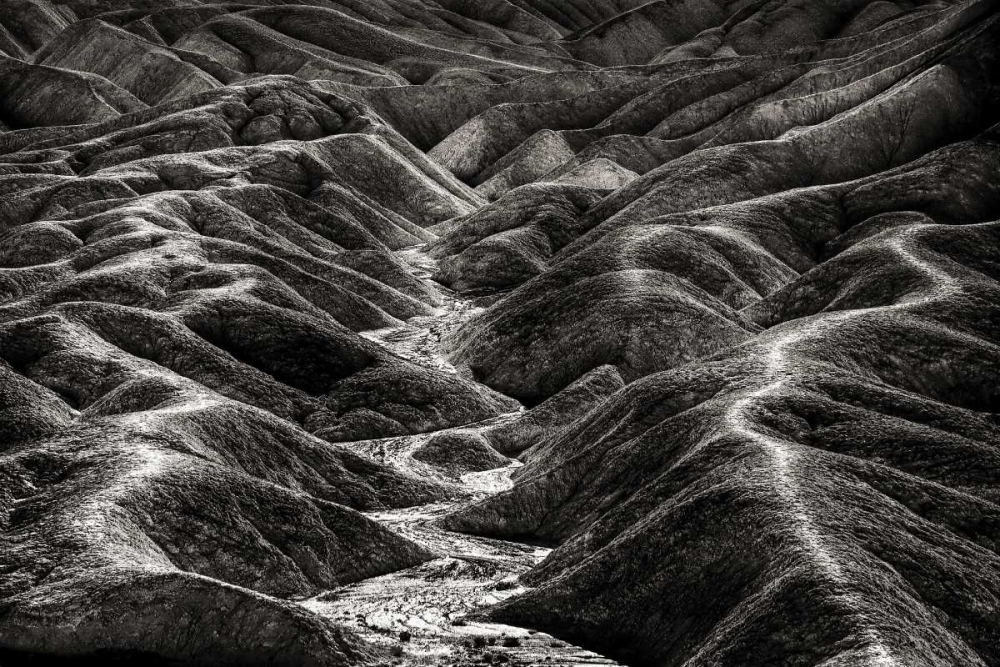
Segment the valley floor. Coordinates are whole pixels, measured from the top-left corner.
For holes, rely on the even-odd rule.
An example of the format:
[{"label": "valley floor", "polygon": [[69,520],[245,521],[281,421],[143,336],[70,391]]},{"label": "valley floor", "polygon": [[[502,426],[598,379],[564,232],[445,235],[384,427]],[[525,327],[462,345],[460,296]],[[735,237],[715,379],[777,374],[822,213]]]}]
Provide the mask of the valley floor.
[{"label": "valley floor", "polygon": [[[364,453],[403,472],[450,485],[455,493],[451,499],[407,508],[366,513],[370,518],[437,554],[438,558],[405,570],[357,582],[302,601],[303,606],[349,628],[372,643],[387,647],[405,665],[444,665],[493,662],[526,665],[616,665],[613,661],[542,632],[477,619],[478,614],[499,602],[527,590],[516,580],[552,552],[549,548],[446,531],[437,524],[441,518],[464,504],[476,502],[513,487],[511,473],[523,464],[514,459],[504,468],[453,476],[412,458],[410,454],[436,433],[366,441],[357,445]],[[397,251],[397,255],[413,267],[413,274],[442,293],[443,304],[432,317],[415,317],[400,326],[361,334],[388,347],[397,355],[427,367],[456,372],[440,350],[440,339],[479,310],[474,299],[430,281],[437,263],[418,246]],[[460,429],[482,429],[508,420],[520,413],[516,412]]]}]

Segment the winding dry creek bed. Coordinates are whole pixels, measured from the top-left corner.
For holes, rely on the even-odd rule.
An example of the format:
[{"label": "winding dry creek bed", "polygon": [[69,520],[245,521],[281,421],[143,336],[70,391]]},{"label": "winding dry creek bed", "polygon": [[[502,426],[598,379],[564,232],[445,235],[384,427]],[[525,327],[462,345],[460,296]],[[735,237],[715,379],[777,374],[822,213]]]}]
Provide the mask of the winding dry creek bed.
[{"label": "winding dry creek bed", "polygon": [[[451,499],[415,507],[368,513],[370,517],[436,553],[438,557],[419,566],[362,581],[301,601],[303,606],[348,627],[372,643],[388,648],[396,664],[447,665],[498,663],[517,665],[615,665],[613,661],[544,633],[524,628],[486,622],[477,616],[487,608],[525,590],[517,579],[544,559],[551,549],[441,530],[437,520],[464,503],[472,503],[512,487],[512,472],[523,464],[512,459],[506,467],[454,476],[410,456],[432,436],[421,434],[356,443],[359,449],[373,458],[404,471],[448,485],[453,491]],[[458,372],[441,354],[440,343],[443,336],[480,310],[474,301],[430,281],[436,265],[420,245],[397,252],[419,278],[432,284],[442,294],[442,304],[433,316],[412,318],[401,326],[362,333],[404,358],[436,369]],[[517,416],[516,412],[476,424],[461,427],[465,430],[486,428]]]}]

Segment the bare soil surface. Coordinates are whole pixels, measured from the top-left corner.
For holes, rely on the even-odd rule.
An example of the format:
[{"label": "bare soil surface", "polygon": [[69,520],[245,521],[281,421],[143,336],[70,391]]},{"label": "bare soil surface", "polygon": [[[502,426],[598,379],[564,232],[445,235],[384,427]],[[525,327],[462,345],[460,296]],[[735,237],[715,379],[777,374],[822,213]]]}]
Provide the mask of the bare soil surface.
[{"label": "bare soil surface", "polygon": [[411,266],[413,275],[431,284],[441,293],[442,303],[432,315],[412,317],[401,326],[385,328],[362,332],[364,337],[380,344],[404,359],[437,370],[458,373],[457,369],[441,354],[440,344],[443,337],[483,310],[472,298],[467,298],[430,280],[437,269],[437,261],[425,252],[425,243],[396,251],[397,256]]},{"label": "bare soil surface", "polygon": [[[300,601],[303,606],[347,626],[372,643],[386,647],[399,665],[502,663],[521,665],[613,665],[618,663],[539,631],[483,621],[480,614],[495,604],[527,590],[517,579],[544,559],[552,550],[544,547],[462,534],[441,529],[439,519],[464,504],[477,502],[513,487],[511,473],[524,464],[512,458],[505,467],[457,476],[411,457],[412,453],[437,433],[404,436],[355,443],[362,452],[396,469],[448,485],[455,493],[450,500],[401,509],[366,513],[368,517],[437,554],[438,558],[411,568],[358,582]],[[445,358],[439,346],[442,337],[481,310],[472,298],[429,281],[437,262],[426,254],[422,245],[396,251],[413,269],[413,274],[435,286],[442,293],[443,303],[432,316],[415,316],[399,327],[363,332],[365,337],[379,342],[406,359],[431,368],[458,372]],[[515,412],[465,427],[461,430],[481,430],[509,421],[520,413]]]}]

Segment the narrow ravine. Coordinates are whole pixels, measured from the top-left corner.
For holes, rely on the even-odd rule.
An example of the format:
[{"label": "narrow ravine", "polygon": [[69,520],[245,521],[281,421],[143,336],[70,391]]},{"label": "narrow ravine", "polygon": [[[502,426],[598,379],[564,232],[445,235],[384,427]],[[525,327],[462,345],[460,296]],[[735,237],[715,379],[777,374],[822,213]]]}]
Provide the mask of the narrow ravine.
[{"label": "narrow ravine", "polygon": [[[369,513],[370,517],[438,554],[437,558],[419,566],[346,586],[301,602],[305,606],[350,627],[371,642],[387,647],[401,664],[455,664],[490,663],[579,665],[616,663],[591,652],[529,629],[484,622],[479,613],[524,590],[518,578],[543,560],[550,550],[534,546],[443,531],[438,520],[463,504],[481,500],[512,487],[511,475],[522,463],[512,460],[505,467],[457,476],[411,457],[434,434],[421,434],[357,443],[359,450],[392,467],[447,485],[454,493],[450,499],[406,509]],[[958,288],[958,280],[921,259],[911,247],[915,232],[895,241],[893,247],[928,283],[898,303],[821,315],[777,340],[767,355],[759,386],[730,406],[725,425],[766,450],[777,493],[789,507],[792,531],[805,556],[838,587],[851,607],[864,608],[850,582],[849,564],[841,561],[833,537],[824,533],[813,517],[814,511],[802,486],[797,447],[759,430],[750,413],[761,402],[784,391],[792,359],[803,343],[830,329],[877,311],[910,309],[952,295]],[[421,245],[398,252],[417,276],[439,291],[443,302],[433,315],[413,318],[399,326],[362,334],[417,364],[458,373],[441,352],[441,339],[482,309],[471,299],[432,282],[436,264]],[[868,637],[864,664],[887,667],[899,664],[875,628],[861,628]],[[480,430],[517,416],[516,412],[479,423],[462,426],[461,430]]]},{"label": "narrow ravine", "polygon": [[382,345],[404,359],[436,370],[457,373],[456,369],[441,353],[441,341],[443,337],[483,309],[475,304],[474,300],[463,296],[433,281],[432,277],[436,271],[437,261],[426,253],[426,245],[422,244],[396,251],[396,255],[410,266],[412,274],[434,288],[441,296],[442,302],[433,315],[413,317],[401,326],[374,330],[360,333],[366,338]]},{"label": "narrow ravine", "polygon": [[[517,579],[547,556],[551,549],[441,530],[437,520],[464,504],[478,501],[512,487],[511,473],[523,464],[512,459],[508,465],[492,470],[455,475],[413,458],[411,454],[435,434],[419,434],[354,443],[358,450],[394,468],[447,485],[453,495],[448,499],[416,507],[368,513],[370,517],[435,553],[438,557],[419,566],[362,581],[301,601],[303,606],[348,627],[367,640],[388,649],[398,664],[439,665],[498,663],[529,665],[615,665],[613,661],[544,633],[518,627],[485,622],[476,616],[491,606],[525,590]],[[411,266],[414,275],[436,288],[443,300],[433,315],[411,318],[401,326],[365,332],[361,335],[382,345],[409,361],[439,370],[458,373],[441,352],[441,338],[481,310],[473,300],[433,282],[436,262],[420,245],[398,251],[397,255]],[[479,423],[466,425],[454,430],[479,430],[516,417],[518,411]]]}]

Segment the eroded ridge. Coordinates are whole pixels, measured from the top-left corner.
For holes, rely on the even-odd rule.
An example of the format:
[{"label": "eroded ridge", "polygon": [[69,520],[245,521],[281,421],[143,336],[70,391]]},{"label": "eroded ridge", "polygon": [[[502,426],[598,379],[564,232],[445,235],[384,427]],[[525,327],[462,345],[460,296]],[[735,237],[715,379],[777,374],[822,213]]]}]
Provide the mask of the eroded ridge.
[{"label": "eroded ridge", "polygon": [[[918,272],[926,287],[890,306],[851,310],[817,318],[785,335],[771,341],[762,375],[767,383],[732,404],[725,414],[726,425],[738,435],[759,444],[767,452],[774,470],[774,485],[779,495],[788,505],[788,516],[793,526],[793,530],[806,555],[840,592],[846,607],[857,611],[865,606],[858,591],[851,591],[851,583],[836,555],[838,549],[827,547],[829,537],[824,536],[814,520],[809,505],[809,490],[803,490],[798,477],[804,473],[798,469],[797,443],[770,435],[760,430],[750,415],[756,406],[771,396],[781,395],[789,375],[794,374],[796,347],[809,339],[834,335],[837,327],[854,319],[885,310],[903,310],[931,306],[936,302],[956,297],[961,293],[959,281],[941,268],[919,257],[912,247],[917,233],[914,228],[895,236],[888,245],[904,263]],[[882,639],[877,628],[865,628],[870,641],[868,648],[868,664],[880,667],[891,667],[902,664],[893,655]]]},{"label": "eroded ridge", "polygon": [[207,0],[13,0],[0,4],[0,662],[94,661],[250,665],[452,664],[807,665],[1000,665],[1000,451],[1000,312],[1000,116],[1000,17],[996,0],[909,1],[407,0],[220,3]]}]

